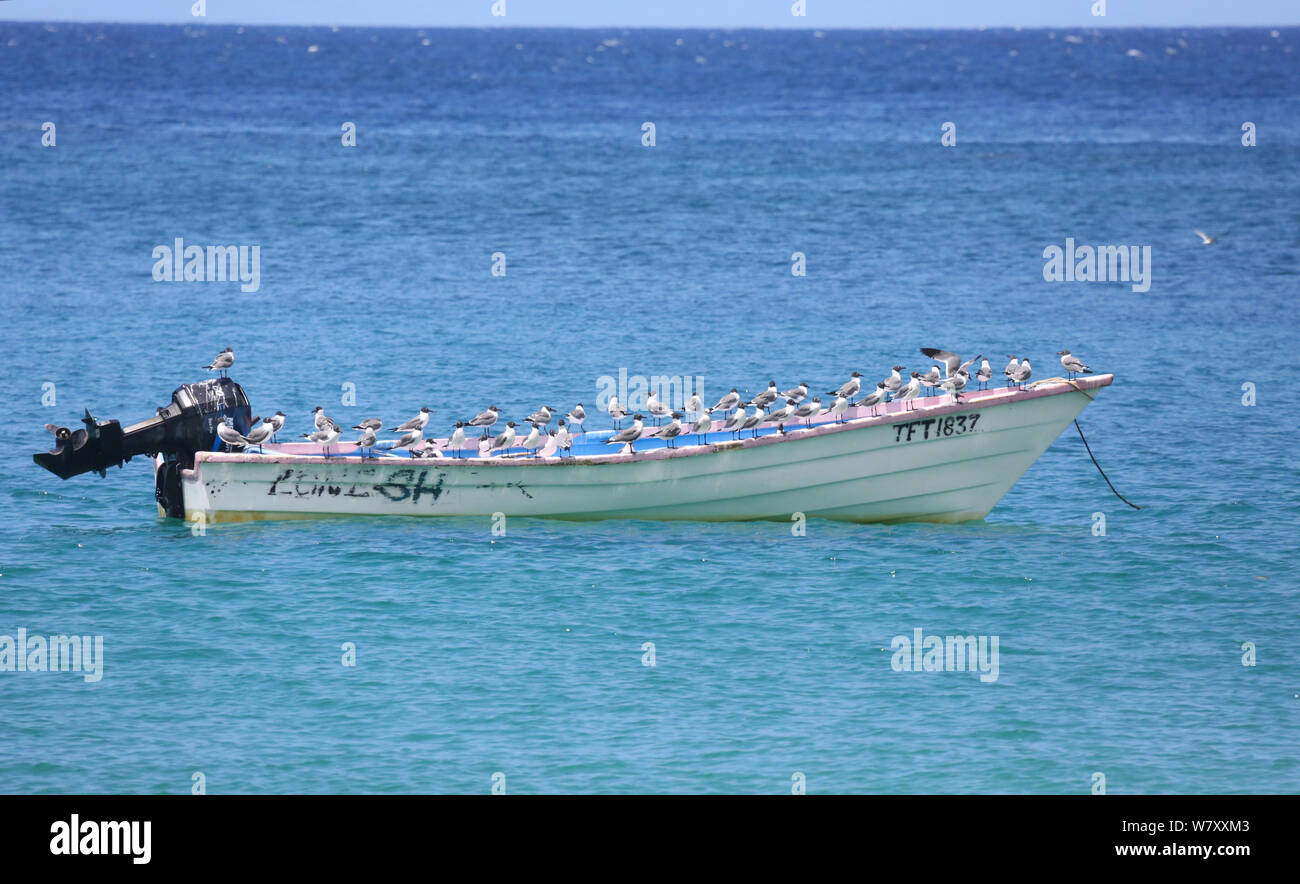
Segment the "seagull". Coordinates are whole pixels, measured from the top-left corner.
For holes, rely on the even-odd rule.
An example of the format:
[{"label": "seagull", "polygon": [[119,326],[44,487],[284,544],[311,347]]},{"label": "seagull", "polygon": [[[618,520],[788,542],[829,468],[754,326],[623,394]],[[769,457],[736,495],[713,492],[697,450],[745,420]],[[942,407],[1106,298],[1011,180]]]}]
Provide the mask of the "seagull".
[{"label": "seagull", "polygon": [[267,419],[272,424],[273,428],[272,441],[276,441],[276,436],[283,427],[285,422],[286,417],[283,412],[277,411],[274,415]]},{"label": "seagull", "polygon": [[904,366],[896,365],[892,367],[892,372],[890,376],[882,382],[887,393],[892,394],[896,393],[902,385],[902,379],[899,373],[904,370]]},{"label": "seagull", "polygon": [[861,387],[861,375],[858,371],[853,371],[848,381],[837,390],[826,393],[829,396],[833,396],[850,400],[857,394]]},{"label": "seagull", "polygon": [[1016,355],[1008,355],[1009,361],[1004,370],[1004,376],[1008,385],[1019,370],[1019,365]]},{"label": "seagull", "polygon": [[982,388],[987,389],[987,384],[992,380],[992,370],[990,364],[987,359],[983,359],[976,375],[977,381],[981,384]]},{"label": "seagull", "polygon": [[216,371],[220,372],[222,376],[226,375],[228,369],[233,365],[234,357],[232,349],[228,347],[221,351],[218,355],[209,365],[205,366],[206,371]]},{"label": "seagull", "polygon": [[512,446],[516,438],[515,424],[513,421],[507,423],[506,430],[495,437],[490,447],[490,453],[500,449],[504,451]]},{"label": "seagull", "polygon": [[231,423],[229,417],[217,426],[217,436],[224,444],[228,451],[234,446],[244,447],[248,444],[247,439],[235,429]]},{"label": "seagull", "polygon": [[558,410],[553,407],[544,405],[532,414],[525,418],[526,421],[534,426],[545,426],[549,425],[553,412]]},{"label": "seagull", "polygon": [[1061,364],[1067,371],[1071,379],[1077,374],[1084,373],[1092,373],[1092,370],[1087,366],[1077,357],[1072,355],[1068,349],[1057,352],[1061,357]]},{"label": "seagull", "polygon": [[1023,388],[1024,383],[1030,379],[1032,372],[1030,364],[1030,360],[1026,357],[1021,363],[1013,379],[1019,387]]},{"label": "seagull", "polygon": [[356,443],[359,451],[369,450],[373,456],[373,449],[376,443],[376,429],[367,427],[363,430]]},{"label": "seagull", "polygon": [[747,430],[753,430],[753,437],[757,436],[758,427],[768,419],[766,414],[761,407],[755,406],[755,410],[753,414],[743,419],[738,429],[738,433]]},{"label": "seagull", "polygon": [[[454,429],[448,441],[447,448],[453,451],[458,452],[465,447],[466,437],[463,421],[457,421]],[[459,453],[452,456],[459,457]]]},{"label": "seagull", "polygon": [[806,426],[810,424],[811,418],[821,412],[821,401],[819,397],[815,397],[810,401],[805,401],[794,412],[793,417],[797,419],[804,419]]},{"label": "seagull", "polygon": [[[912,371],[910,380],[892,397],[894,401],[903,401],[906,403],[917,398],[919,394],[922,382],[918,371]],[[913,410],[905,406],[905,410]]]},{"label": "seagull", "polygon": [[848,406],[848,400],[843,396],[836,396],[831,406],[826,409],[826,413],[830,413],[834,415],[837,423],[843,423],[843,415]]},{"label": "seagull", "polygon": [[560,457],[563,457],[565,452],[571,453],[572,441],[572,436],[568,427],[564,419],[560,419],[558,426],[558,431],[553,432],[552,435],[556,444],[556,450]]},{"label": "seagull", "polygon": [[340,434],[340,428],[335,424],[331,423],[311,434],[302,434],[302,437],[321,446],[326,457],[329,458],[329,447],[338,441]]},{"label": "seagull", "polygon": [[687,400],[684,406],[684,412],[699,415],[704,409],[702,400],[697,391],[691,395]]},{"label": "seagull", "polygon": [[641,438],[643,431],[643,416],[640,414],[635,414],[632,426],[617,433],[606,440],[606,444],[629,444],[631,452],[635,454],[635,441]]},{"label": "seagull", "polygon": [[335,423],[332,419],[327,416],[321,406],[317,406],[313,410],[315,429],[319,431]]},{"label": "seagull", "polygon": [[765,408],[776,400],[780,394],[774,380],[769,382],[769,387],[764,391],[753,397],[750,404],[761,409]]},{"label": "seagull", "polygon": [[259,453],[262,453],[262,447],[265,442],[272,437],[275,431],[274,427],[269,418],[263,421],[259,425],[257,417],[253,419],[254,426],[252,426],[248,434],[244,436],[246,443],[258,446]]},{"label": "seagull", "polygon": [[721,411],[726,412],[736,408],[740,401],[740,397],[736,388],[732,388],[730,392],[726,394],[709,410],[710,412]]},{"label": "seagull", "polygon": [[651,391],[647,399],[646,405],[646,409],[655,419],[656,426],[661,419],[672,414],[671,409],[660,401],[658,397],[657,391]]},{"label": "seagull", "polygon": [[[586,414],[584,409],[582,403],[578,403],[567,415],[569,425],[578,427],[580,432],[586,432],[582,428],[586,418]],[[564,421],[560,421],[563,427]]]},{"label": "seagull", "polygon": [[483,428],[482,439],[488,438],[488,429],[497,421],[499,410],[496,406],[491,406],[486,410],[481,412],[475,417],[466,423],[466,426],[477,427]]},{"label": "seagull", "polygon": [[928,357],[943,362],[946,370],[945,377],[950,377],[960,371],[965,371],[978,360],[982,359],[982,354],[962,363],[959,356],[949,351],[931,348],[921,348],[921,352]]},{"label": "seagull", "polygon": [[798,404],[793,398],[787,398],[786,405],[769,413],[767,417],[767,421],[776,423],[781,434],[784,435],[784,424],[792,418]]},{"label": "seagull", "polygon": [[627,416],[627,412],[619,402],[616,396],[611,396],[607,409],[607,411],[614,425],[615,429],[619,428],[623,419]]},{"label": "seagull", "polygon": [[731,432],[733,436],[737,435],[746,417],[746,413],[744,408],[738,408],[724,424],[723,429]]},{"label": "seagull", "polygon": [[430,411],[427,406],[421,408],[420,412],[412,419],[399,426],[394,428],[390,428],[389,432],[404,432],[412,430],[418,430],[421,434],[428,422]]},{"label": "seagull", "polygon": [[374,418],[368,418],[361,421],[358,425],[354,425],[351,429],[364,430],[373,430],[378,431],[382,429],[383,425],[382,419]]},{"label": "seagull", "polygon": [[780,394],[781,398],[788,400],[793,399],[795,404],[801,403],[806,397],[808,392],[808,386],[807,382],[802,382],[795,387],[789,390],[784,391]]},{"label": "seagull", "polygon": [[533,452],[532,456],[536,457],[538,449],[543,445],[541,432],[538,425],[534,423],[528,435],[522,443],[522,447]]},{"label": "seagull", "polygon": [[1201,240],[1202,244],[1208,246],[1216,243],[1220,237],[1227,235],[1231,231],[1227,231],[1214,237],[1208,236],[1205,232],[1198,230],[1193,231]]},{"label": "seagull", "polygon": [[919,376],[922,384],[932,389],[937,389],[942,379],[940,368],[936,365],[932,365],[930,370],[924,375]]},{"label": "seagull", "polygon": [[692,428],[697,440],[697,445],[702,442],[703,435],[711,429],[712,423],[712,416],[706,411],[702,411],[694,424]]},{"label": "seagull", "polygon": [[393,449],[413,446],[424,441],[423,436],[423,429],[420,427],[416,427],[405,432],[393,445]]},{"label": "seagull", "polygon": [[672,412],[673,421],[661,428],[656,435],[660,438],[665,439],[667,447],[671,448],[675,448],[675,438],[682,434],[683,428],[681,422],[682,412]]},{"label": "seagull", "polygon": [[969,376],[965,369],[959,369],[956,373],[945,379],[941,384],[942,389],[950,393],[955,401],[960,401],[960,395],[966,384]]},{"label": "seagull", "polygon": [[858,403],[859,407],[871,407],[873,417],[877,412],[877,406],[884,402],[887,391],[886,382],[882,381],[877,383],[877,389]]}]

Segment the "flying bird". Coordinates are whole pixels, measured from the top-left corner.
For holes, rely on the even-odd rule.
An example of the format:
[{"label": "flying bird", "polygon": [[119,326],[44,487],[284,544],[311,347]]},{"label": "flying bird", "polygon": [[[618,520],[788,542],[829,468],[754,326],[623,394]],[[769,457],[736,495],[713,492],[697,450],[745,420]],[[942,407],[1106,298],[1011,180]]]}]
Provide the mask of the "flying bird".
[{"label": "flying bird", "polygon": [[1225,231],[1217,236],[1211,237],[1204,232],[1196,229],[1194,232],[1200,239],[1203,245],[1207,246],[1217,243],[1218,239],[1223,236],[1225,236],[1231,231]]}]

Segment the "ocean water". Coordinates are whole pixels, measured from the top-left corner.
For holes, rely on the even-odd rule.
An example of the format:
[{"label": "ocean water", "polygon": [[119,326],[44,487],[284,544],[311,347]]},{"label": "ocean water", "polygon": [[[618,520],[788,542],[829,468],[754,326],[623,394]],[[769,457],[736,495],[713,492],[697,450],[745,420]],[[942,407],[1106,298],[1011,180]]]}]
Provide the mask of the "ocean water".
[{"label": "ocean water", "polygon": [[[1297,547],[1296,392],[1290,376],[1300,278],[1300,30],[913,31],[855,32],[201,28],[0,23],[0,403],[13,453],[0,461],[0,633],[102,635],[104,676],[0,671],[0,792],[186,793],[200,772],[209,792],[487,792],[500,773],[509,792],[788,793],[801,774],[809,792],[1088,793],[1100,772],[1110,793],[1298,791]],[[296,434],[318,403],[339,419],[404,419],[427,403],[440,432],[492,402],[517,419],[541,403],[594,402],[603,375],[699,376],[706,396],[808,379],[820,392],[858,368],[873,381],[895,362],[924,369],[917,347],[1032,356],[1038,377],[1056,374],[1054,351],[1068,347],[1117,379],[1080,417],[1098,459],[1137,512],[1114,498],[1069,430],[981,523],[863,526],[810,521],[802,538],[786,524],[563,523],[512,518],[503,537],[485,520],[351,519],[216,526],[196,538],[182,522],[156,519],[148,464],[62,482],[30,461],[50,444],[44,422],[74,425],[84,409],[129,422],[147,417],[225,345],[257,412],[285,411]],[[192,244],[259,244],[261,286],[154,282],[152,249],[179,237]],[[1151,246],[1151,285],[1045,282],[1043,249],[1078,242]],[[999,674],[895,672],[890,642],[914,631],[999,637]],[[340,145],[343,123],[356,123],[356,147]],[[793,252],[806,254],[807,276],[791,275]],[[506,276],[492,276],[492,253],[506,253]],[[656,146],[642,146],[642,123],[655,123]],[[1191,231],[1227,234],[1206,248]]]}]

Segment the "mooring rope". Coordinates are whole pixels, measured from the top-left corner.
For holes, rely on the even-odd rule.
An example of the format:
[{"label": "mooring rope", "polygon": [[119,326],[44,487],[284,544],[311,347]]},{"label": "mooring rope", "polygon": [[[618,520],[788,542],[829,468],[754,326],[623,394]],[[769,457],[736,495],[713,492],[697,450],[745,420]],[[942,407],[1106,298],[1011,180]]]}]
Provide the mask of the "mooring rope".
[{"label": "mooring rope", "polygon": [[1089,446],[1076,419],[1074,425],[1092,461],[1112,491],[1117,497],[1135,510],[1139,510],[1142,508],[1129,501],[1117,491],[1098,463]]}]

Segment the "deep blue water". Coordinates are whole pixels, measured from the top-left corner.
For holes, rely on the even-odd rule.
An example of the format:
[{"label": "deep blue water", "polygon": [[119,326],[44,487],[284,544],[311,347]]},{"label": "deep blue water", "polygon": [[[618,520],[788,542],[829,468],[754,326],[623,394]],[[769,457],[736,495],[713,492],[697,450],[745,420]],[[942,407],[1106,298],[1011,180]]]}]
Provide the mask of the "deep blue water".
[{"label": "deep blue water", "polygon": [[[198,770],[212,792],[486,792],[500,771],[510,792],[787,792],[800,771],[810,792],[1087,792],[1100,771],[1110,792],[1294,792],[1300,789],[1296,470],[1295,299],[1300,290],[1300,30],[801,32],[234,29],[0,24],[0,403],[14,454],[0,461],[0,633],[103,635],[104,678],[1,671],[0,792],[187,792]],[[1029,354],[1045,377],[1064,346],[1118,378],[1080,418],[1098,458],[1137,512],[1112,497],[1071,430],[1060,439],[982,523],[856,526],[813,521],[800,539],[785,524],[511,523],[494,538],[488,520],[349,520],[219,526],[196,538],[183,523],[156,519],[148,464],[62,482],[32,464],[48,421],[72,425],[87,405],[100,417],[146,418],[224,345],[237,350],[235,374],[262,413],[282,408],[300,433],[317,403],[339,418],[404,418],[429,403],[439,430],[493,402],[517,419],[541,403],[593,402],[601,375],[700,375],[707,396],[806,379],[827,390],[856,367],[873,380],[929,344],[972,354]],[[153,281],[151,249],[179,236],[194,244],[260,244],[261,288]],[[893,671],[890,640],[913,630],[999,636],[1000,677]],[[1152,246],[1152,286],[1044,282],[1042,250],[1065,241]],[[342,122],[356,122],[357,147],[340,146]],[[790,275],[792,252],[807,254],[807,277]],[[42,122],[56,123],[56,146],[41,147]],[[490,274],[495,251],[507,253],[507,276]],[[641,146],[644,121],[656,123],[657,146]],[[356,643],[357,666],[342,666],[342,643]],[[1240,143],[1245,121],[1257,126],[1257,147]],[[1243,642],[1254,642],[1258,665],[1242,666]],[[956,147],[939,144],[947,121],[956,123]],[[1204,248],[1192,229],[1228,234]]]}]

